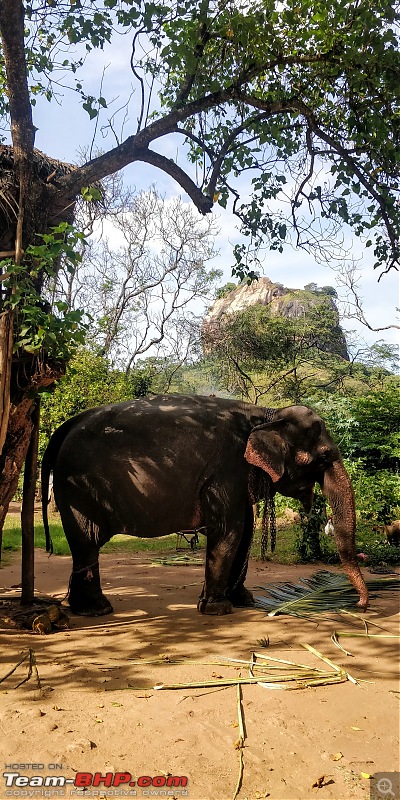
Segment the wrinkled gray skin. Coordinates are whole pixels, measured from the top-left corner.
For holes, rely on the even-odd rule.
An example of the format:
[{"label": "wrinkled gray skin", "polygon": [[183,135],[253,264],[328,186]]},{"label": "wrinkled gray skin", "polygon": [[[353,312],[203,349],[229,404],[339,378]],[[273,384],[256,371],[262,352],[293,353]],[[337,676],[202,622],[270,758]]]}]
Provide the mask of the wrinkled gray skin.
[{"label": "wrinkled gray skin", "polygon": [[[356,560],[355,547],[355,515],[353,491],[336,447],[327,434],[323,421],[308,407],[293,406],[273,411],[238,401],[212,397],[168,395],[140,399],[93,409],[82,413],[63,424],[51,438],[42,462],[42,496],[47,499],[50,470],[54,472],[54,494],[73,559],[69,598],[71,610],[76,614],[99,615],[110,613],[113,608],[101,591],[98,562],[99,548],[117,533],[151,538],[201,526],[207,526],[207,543],[205,580],[198,607],[203,614],[230,614],[233,605],[251,605],[253,596],[244,586],[253,527],[254,488],[264,483],[258,479],[268,473],[275,491],[301,500],[306,510],[311,508],[314,483],[319,482],[333,509],[335,537],[343,567],[360,596],[359,606],[367,607],[368,593]],[[50,546],[47,517],[47,502],[43,500],[43,514],[48,550]]]}]

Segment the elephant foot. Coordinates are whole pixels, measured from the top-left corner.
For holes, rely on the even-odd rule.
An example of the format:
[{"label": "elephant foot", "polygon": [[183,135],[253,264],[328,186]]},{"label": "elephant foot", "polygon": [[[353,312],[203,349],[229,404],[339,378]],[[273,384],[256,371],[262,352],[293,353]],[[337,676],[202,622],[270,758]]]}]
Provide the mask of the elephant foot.
[{"label": "elephant foot", "polygon": [[76,615],[85,616],[102,616],[113,612],[113,607],[101,590],[98,561],[92,564],[73,570],[70,581],[68,602],[72,613]]},{"label": "elephant foot", "polygon": [[229,597],[233,605],[237,607],[250,607],[255,605],[253,594],[246,588],[242,585],[237,587],[230,593]]},{"label": "elephant foot", "polygon": [[201,595],[197,606],[199,612],[208,615],[223,615],[232,613],[233,609],[231,601],[224,597],[210,597],[206,598]]},{"label": "elephant foot", "polygon": [[113,613],[113,607],[106,597],[103,594],[95,603],[85,604],[69,599],[69,604],[71,611],[74,615],[87,616],[93,617],[98,616],[102,616]]}]

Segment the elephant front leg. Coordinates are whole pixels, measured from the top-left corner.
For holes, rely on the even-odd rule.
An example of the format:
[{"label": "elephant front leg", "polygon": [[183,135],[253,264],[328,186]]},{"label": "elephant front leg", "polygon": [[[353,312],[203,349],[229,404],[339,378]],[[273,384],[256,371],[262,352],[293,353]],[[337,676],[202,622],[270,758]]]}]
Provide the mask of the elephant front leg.
[{"label": "elephant front leg", "polygon": [[198,604],[198,610],[202,613],[212,615],[222,615],[232,613],[233,605],[230,595],[230,578],[238,547],[239,534],[234,531],[225,536],[217,535],[208,528],[205,576],[205,580]]},{"label": "elephant front leg", "polygon": [[254,530],[254,518],[253,509],[250,504],[246,510],[243,532],[232,566],[229,581],[229,597],[234,607],[249,607],[254,606],[254,598],[252,593],[244,585],[247,573],[250,551]]}]

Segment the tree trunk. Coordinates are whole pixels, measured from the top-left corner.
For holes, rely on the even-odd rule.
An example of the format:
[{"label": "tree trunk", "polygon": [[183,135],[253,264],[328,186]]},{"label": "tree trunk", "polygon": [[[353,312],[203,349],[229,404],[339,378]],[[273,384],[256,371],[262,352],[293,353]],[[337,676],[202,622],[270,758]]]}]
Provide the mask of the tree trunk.
[{"label": "tree trunk", "polygon": [[11,311],[0,313],[0,456],[6,439],[10,408],[10,389],[13,342],[13,315]]},{"label": "tree trunk", "polygon": [[[44,354],[33,356],[21,349],[12,355],[13,318],[5,303],[10,297],[13,290],[0,280],[0,557],[3,524],[10,503],[18,485],[18,478],[26,457],[32,429],[31,416],[38,390],[44,386],[50,386],[65,373],[65,363],[57,362]],[[56,185],[58,178],[73,170],[72,166],[52,159],[35,150],[30,153],[27,166],[23,159],[16,165],[14,148],[0,143],[0,171],[2,178],[2,192],[7,202],[0,205],[0,250],[5,258],[6,252],[16,262],[21,259],[28,244],[38,242],[37,234],[48,233],[49,227],[64,222],[72,223],[74,215],[74,202],[56,204],[57,190]],[[38,307],[41,303],[42,276],[38,276],[36,289]],[[13,3],[4,4],[0,2],[0,17],[13,8]],[[28,275],[30,266],[29,257],[24,256]],[[3,19],[3,28],[8,32],[11,26]]]},{"label": "tree trunk", "polygon": [[23,466],[28,448],[32,430],[32,424],[31,415],[34,402],[33,398],[25,398],[16,406],[11,406],[8,430],[0,461],[1,467],[0,476],[0,530],[2,531],[5,517],[10,503],[17,489],[19,475]]},{"label": "tree trunk", "polygon": [[32,424],[32,430],[25,462],[23,489],[23,498],[21,514],[22,544],[22,574],[21,581],[22,587],[21,604],[32,604],[34,599],[34,505],[36,489],[38,445],[39,439],[40,399],[36,398],[31,416]]},{"label": "tree trunk", "polygon": [[42,387],[52,385],[64,372],[64,364],[60,363],[46,364],[40,364],[37,359],[33,359],[32,363],[17,364],[14,360],[11,384],[11,401],[8,428],[3,450],[0,456],[0,548],[1,546],[1,533],[10,502],[14,495],[18,486],[18,479],[26,457],[30,441],[33,425],[32,415],[34,411],[38,390]]}]

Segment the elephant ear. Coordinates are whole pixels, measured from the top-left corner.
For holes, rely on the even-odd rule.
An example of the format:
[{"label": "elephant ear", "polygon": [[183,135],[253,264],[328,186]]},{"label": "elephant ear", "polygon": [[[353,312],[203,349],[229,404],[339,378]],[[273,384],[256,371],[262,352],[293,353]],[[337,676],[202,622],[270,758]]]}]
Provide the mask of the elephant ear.
[{"label": "elephant ear", "polygon": [[282,476],[285,468],[284,459],[286,448],[285,440],[267,423],[254,428],[249,437],[244,457],[252,465],[262,469],[269,474],[273,482],[277,482]]}]

